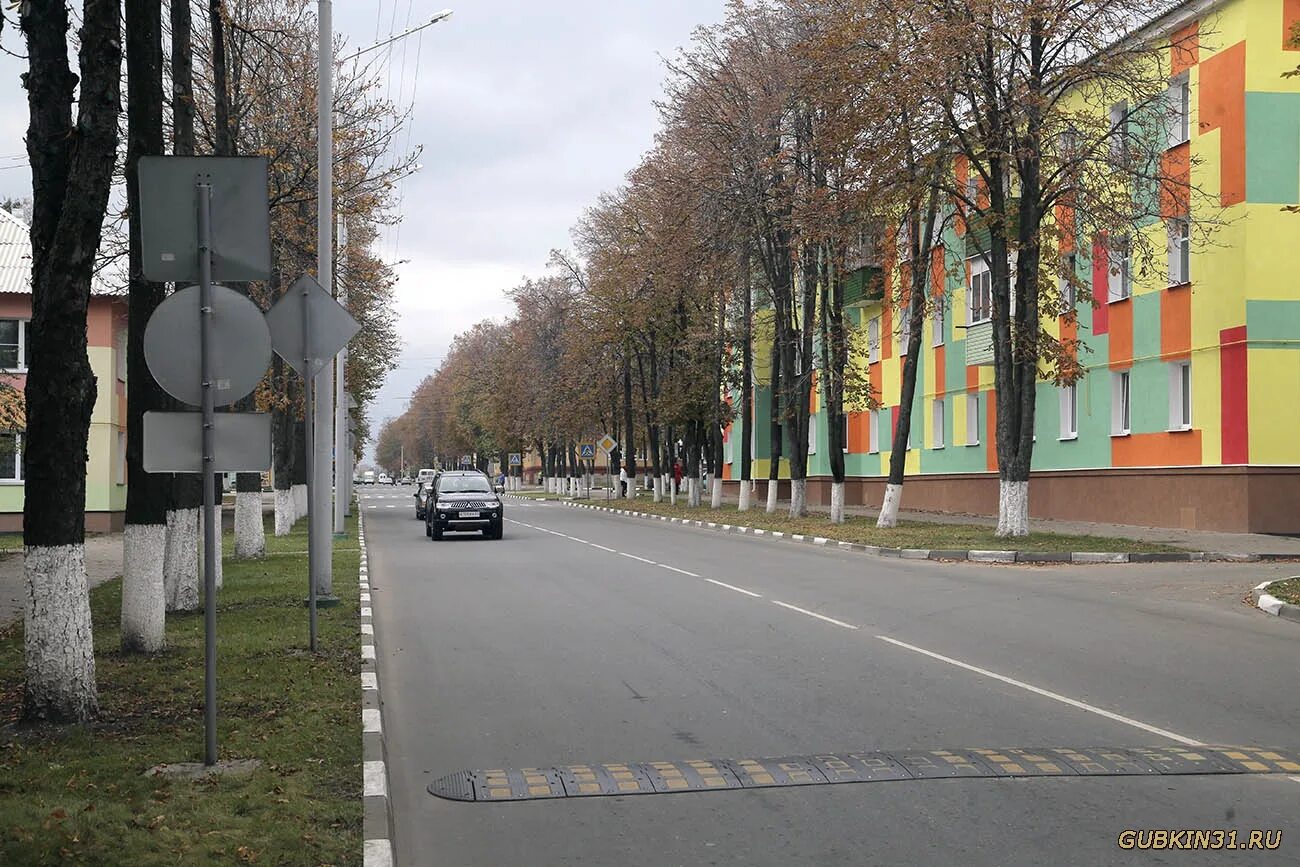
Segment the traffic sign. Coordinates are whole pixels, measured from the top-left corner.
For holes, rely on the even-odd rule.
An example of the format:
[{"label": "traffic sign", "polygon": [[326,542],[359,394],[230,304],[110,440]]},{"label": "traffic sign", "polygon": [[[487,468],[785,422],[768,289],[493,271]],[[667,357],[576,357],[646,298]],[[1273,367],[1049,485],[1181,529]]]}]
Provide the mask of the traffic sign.
[{"label": "traffic sign", "polygon": [[[210,375],[214,384],[214,406],[231,405],[253,391],[266,373],[271,361],[271,335],[261,310],[245,296],[227,287],[214,284],[211,288],[212,313],[209,352]],[[152,314],[145,329],[144,348],[148,368],[165,392],[184,403],[196,406],[201,405],[203,392],[199,352],[201,323],[199,286],[190,286],[171,295]]]},{"label": "traffic sign", "polygon": [[[344,347],[360,328],[360,324],[310,275],[304,273],[264,316],[269,327],[273,350],[299,374],[314,377]],[[303,369],[305,357],[310,357],[312,369],[305,375]]]},{"label": "traffic sign", "polygon": [[579,457],[582,459],[594,459],[596,455],[596,445],[591,443],[584,443],[579,445]]},{"label": "traffic sign", "polygon": [[[144,469],[151,473],[200,473],[204,471],[202,438],[202,414],[193,412],[166,412],[150,411],[143,414]],[[212,472],[262,472],[271,467],[271,415],[266,413],[228,413],[214,414]]]},{"label": "traffic sign", "polygon": [[596,444],[608,455],[619,445],[617,441],[606,433]]},{"label": "traffic sign", "polygon": [[522,457],[521,453],[510,453],[508,457],[508,465],[513,467],[514,466],[522,466]]}]

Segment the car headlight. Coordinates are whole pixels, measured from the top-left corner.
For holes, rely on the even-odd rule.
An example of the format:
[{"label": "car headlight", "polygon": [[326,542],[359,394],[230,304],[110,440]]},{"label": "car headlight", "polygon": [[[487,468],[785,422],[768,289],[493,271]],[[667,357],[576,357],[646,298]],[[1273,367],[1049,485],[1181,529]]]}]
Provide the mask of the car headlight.
[{"label": "car headlight", "polygon": [[442,501],[436,503],[435,508],[439,510],[451,510],[456,508],[455,504],[448,502],[440,502]]}]

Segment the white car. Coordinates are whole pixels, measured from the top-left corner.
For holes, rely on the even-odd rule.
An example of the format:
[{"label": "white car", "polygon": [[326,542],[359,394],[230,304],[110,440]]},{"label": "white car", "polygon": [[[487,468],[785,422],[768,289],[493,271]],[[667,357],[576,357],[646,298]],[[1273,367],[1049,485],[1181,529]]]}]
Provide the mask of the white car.
[{"label": "white car", "polygon": [[377,484],[393,484],[391,477],[386,473],[380,473],[376,481]]},{"label": "white car", "polygon": [[429,468],[419,469],[415,482],[418,484],[431,480],[437,475],[437,470]]}]

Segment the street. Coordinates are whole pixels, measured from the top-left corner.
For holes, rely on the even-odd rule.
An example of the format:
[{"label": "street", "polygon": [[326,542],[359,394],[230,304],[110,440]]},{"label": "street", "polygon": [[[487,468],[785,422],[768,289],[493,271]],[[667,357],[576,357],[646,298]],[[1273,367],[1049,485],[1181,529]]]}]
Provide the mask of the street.
[{"label": "street", "polygon": [[[360,489],[366,529],[398,864],[925,864],[1162,863],[1168,853],[1122,851],[1115,842],[1123,829],[1234,829],[1284,830],[1280,850],[1251,852],[1250,863],[1295,863],[1294,818],[1300,808],[1300,775],[994,779],[944,779],[492,804],[435,799],[425,788],[439,777],[461,770],[910,750],[1165,747],[1210,744],[1295,748],[1300,699],[1292,688],[1296,627],[1236,603],[1225,588],[1251,583],[1243,567],[1220,564],[1035,568],[897,561],[717,533],[508,498],[503,541],[464,536],[433,544],[413,516],[411,488]],[[1222,854],[1182,852],[1178,862],[1212,863]]]}]

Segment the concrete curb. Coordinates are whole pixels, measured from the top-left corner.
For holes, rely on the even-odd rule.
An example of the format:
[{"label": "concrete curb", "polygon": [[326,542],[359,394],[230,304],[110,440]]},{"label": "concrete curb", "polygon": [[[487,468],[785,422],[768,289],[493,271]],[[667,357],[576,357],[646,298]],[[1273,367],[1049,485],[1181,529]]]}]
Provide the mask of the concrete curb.
[{"label": "concrete curb", "polygon": [[1267,589],[1274,584],[1291,579],[1278,579],[1262,583],[1253,588],[1250,595],[1255,606],[1266,613],[1285,619],[1300,623],[1300,606],[1285,602],[1267,593]]},{"label": "concrete curb", "polygon": [[363,867],[390,867],[394,863],[392,840],[392,816],[382,719],[382,708],[377,669],[377,660],[363,516],[358,511],[358,522],[361,652],[363,774]]},{"label": "concrete curb", "polygon": [[1297,555],[1260,553],[1239,554],[1211,552],[1034,552],[895,548],[869,545],[715,522],[638,512],[628,508],[620,508],[577,502],[557,497],[541,498],[504,494],[503,496],[527,502],[550,502],[573,508],[593,510],[630,517],[661,521],[704,529],[841,549],[883,557],[936,561],[964,561],[1001,564],[1114,564],[1176,562],[1274,562],[1300,559]]}]

